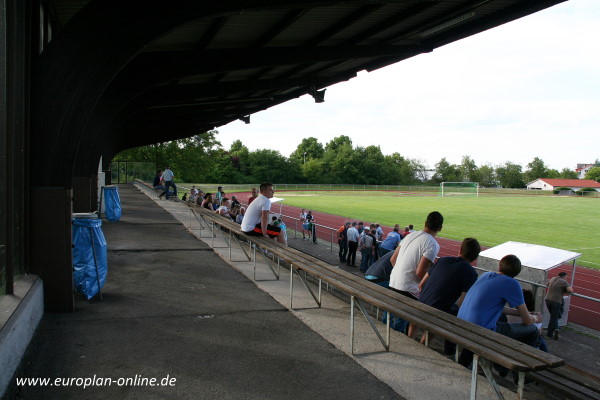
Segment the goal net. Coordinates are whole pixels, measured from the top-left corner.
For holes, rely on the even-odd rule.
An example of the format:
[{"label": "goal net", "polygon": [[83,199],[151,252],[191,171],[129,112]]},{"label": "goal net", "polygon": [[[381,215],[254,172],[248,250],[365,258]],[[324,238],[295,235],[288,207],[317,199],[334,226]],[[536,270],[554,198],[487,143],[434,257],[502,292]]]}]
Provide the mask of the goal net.
[{"label": "goal net", "polygon": [[442,197],[453,196],[468,196],[479,197],[479,184],[476,182],[442,182],[440,185],[440,194]]}]

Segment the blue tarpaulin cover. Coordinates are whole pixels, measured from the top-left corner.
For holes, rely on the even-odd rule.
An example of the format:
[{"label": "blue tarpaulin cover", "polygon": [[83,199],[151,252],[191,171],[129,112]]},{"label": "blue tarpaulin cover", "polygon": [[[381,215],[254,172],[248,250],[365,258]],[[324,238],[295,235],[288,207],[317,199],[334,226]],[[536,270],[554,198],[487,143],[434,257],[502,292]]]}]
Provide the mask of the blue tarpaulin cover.
[{"label": "blue tarpaulin cover", "polygon": [[107,274],[107,244],[101,228],[102,221],[99,219],[77,218],[73,218],[72,222],[73,226],[72,234],[73,236],[73,258],[74,282],[76,290],[86,296],[88,300],[95,296],[101,289],[104,286]]},{"label": "blue tarpaulin cover", "polygon": [[105,204],[105,215],[106,219],[112,222],[119,222],[121,215],[121,204],[118,190],[118,186],[104,186]]}]

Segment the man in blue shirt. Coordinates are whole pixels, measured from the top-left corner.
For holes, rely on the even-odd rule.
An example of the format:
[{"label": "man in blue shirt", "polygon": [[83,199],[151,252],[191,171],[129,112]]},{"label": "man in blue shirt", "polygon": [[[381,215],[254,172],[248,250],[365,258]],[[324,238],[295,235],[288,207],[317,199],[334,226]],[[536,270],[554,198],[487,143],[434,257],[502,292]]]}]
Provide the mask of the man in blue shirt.
[{"label": "man in blue shirt", "polygon": [[395,250],[397,246],[400,242],[402,238],[399,232],[399,228],[397,224],[396,224],[392,232],[389,233],[379,246],[380,256],[382,256],[391,251]]},{"label": "man in blue shirt", "polygon": [[[514,255],[508,255],[499,260],[499,273],[491,272],[486,272],[479,278],[467,293],[458,313],[458,318],[468,321],[530,345],[537,347],[539,332],[535,323],[541,322],[541,316],[530,314],[525,304],[522,289],[519,283],[513,278],[521,272],[521,261]],[[522,323],[509,323],[498,320],[502,314],[521,316]],[[462,354],[459,362],[464,365],[469,365],[472,355]],[[504,307],[508,303],[509,308]]]}]

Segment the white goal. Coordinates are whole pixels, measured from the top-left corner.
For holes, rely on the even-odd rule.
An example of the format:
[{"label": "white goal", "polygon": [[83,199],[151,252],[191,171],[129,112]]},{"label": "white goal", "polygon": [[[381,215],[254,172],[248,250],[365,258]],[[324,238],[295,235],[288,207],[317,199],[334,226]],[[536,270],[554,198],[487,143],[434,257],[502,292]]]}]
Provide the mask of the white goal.
[{"label": "white goal", "polygon": [[444,197],[453,196],[466,196],[479,197],[479,184],[476,182],[442,182],[440,185],[440,196]]}]

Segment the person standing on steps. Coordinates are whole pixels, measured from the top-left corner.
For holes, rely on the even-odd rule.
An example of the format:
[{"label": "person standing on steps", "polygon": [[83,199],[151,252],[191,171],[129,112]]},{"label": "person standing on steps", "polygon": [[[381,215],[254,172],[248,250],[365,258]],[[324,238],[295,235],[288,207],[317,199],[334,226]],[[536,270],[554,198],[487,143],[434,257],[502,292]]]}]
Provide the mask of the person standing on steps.
[{"label": "person standing on steps", "polygon": [[563,296],[568,295],[573,293],[573,289],[566,280],[567,274],[566,272],[561,272],[549,281],[545,302],[550,314],[550,320],[547,329],[546,336],[558,340],[559,336],[558,322],[562,315],[564,307],[564,301]]},{"label": "person standing on steps", "polygon": [[174,174],[170,168],[170,166],[167,166],[165,170],[163,171],[162,178],[163,179],[166,193],[165,197],[168,201],[169,197],[169,187],[173,187],[173,195],[176,199],[177,197],[177,188],[175,184],[174,183]]}]

